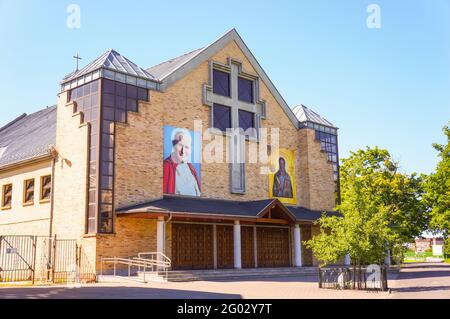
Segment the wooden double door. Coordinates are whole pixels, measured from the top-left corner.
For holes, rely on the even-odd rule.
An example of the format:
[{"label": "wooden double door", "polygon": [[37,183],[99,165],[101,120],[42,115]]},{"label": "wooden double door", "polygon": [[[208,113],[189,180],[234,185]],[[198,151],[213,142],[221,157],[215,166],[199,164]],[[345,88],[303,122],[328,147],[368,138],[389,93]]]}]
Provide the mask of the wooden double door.
[{"label": "wooden double door", "polygon": [[[290,238],[289,229],[285,227],[268,227],[256,226],[257,256],[257,267],[289,267],[291,264],[290,247]],[[255,227],[241,227],[241,245],[242,267],[245,268],[255,268]]]},{"label": "wooden double door", "polygon": [[[191,269],[214,269],[214,234],[213,225],[207,224],[172,223],[172,267],[174,270]],[[290,266],[290,237],[288,228],[278,227],[256,227],[257,251],[257,259],[258,267],[286,267]],[[217,269],[234,268],[234,237],[232,225],[216,225],[216,239]],[[254,240],[255,238],[253,226],[241,226],[241,260],[243,268],[251,268],[255,267],[255,249]]]},{"label": "wooden double door", "polygon": [[[217,269],[223,269],[234,268],[234,233],[233,226],[229,225],[216,225],[217,259]],[[251,268],[255,267],[254,258],[254,227],[241,226],[241,263],[243,268]]]},{"label": "wooden double door", "polygon": [[[214,238],[213,225],[205,224],[173,223],[172,228],[172,268],[180,270],[185,269],[210,269],[214,268],[214,250],[213,252]],[[225,225],[216,225],[216,232],[217,256],[217,268],[221,269],[234,268],[234,253],[233,230],[233,226]]]},{"label": "wooden double door", "polygon": [[258,267],[288,267],[291,265],[290,248],[290,239],[289,228],[277,227],[257,227],[257,253]]},{"label": "wooden double door", "polygon": [[206,269],[210,269],[214,268],[213,246],[213,225],[204,224],[172,223],[172,269],[177,270]]}]

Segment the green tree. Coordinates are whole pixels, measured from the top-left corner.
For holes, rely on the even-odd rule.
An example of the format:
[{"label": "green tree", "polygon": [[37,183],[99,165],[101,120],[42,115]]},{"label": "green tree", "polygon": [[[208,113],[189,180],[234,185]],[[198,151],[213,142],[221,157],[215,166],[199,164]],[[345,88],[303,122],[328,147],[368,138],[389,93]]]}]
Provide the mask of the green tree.
[{"label": "green tree", "polygon": [[341,204],[336,207],[337,211],[341,213],[342,217],[331,217],[323,216],[318,222],[322,232],[306,243],[312,249],[317,258],[325,264],[336,262],[348,252],[354,264],[382,263],[386,254],[386,244],[389,243],[391,250],[400,254],[404,243],[410,241],[421,233],[426,228],[428,220],[425,207],[421,200],[423,195],[422,182],[423,176],[409,175],[398,172],[398,165],[387,150],[368,147],[364,150],[359,150],[351,153],[350,157],[342,160],[341,171]]},{"label": "green tree", "polygon": [[447,237],[450,226],[450,130],[449,126],[444,126],[443,131],[447,139],[447,145],[433,144],[433,146],[439,153],[440,160],[434,172],[428,176],[425,186],[426,193],[425,197],[425,201],[428,205],[430,209],[430,217],[431,215],[430,228],[443,232],[444,236]]}]

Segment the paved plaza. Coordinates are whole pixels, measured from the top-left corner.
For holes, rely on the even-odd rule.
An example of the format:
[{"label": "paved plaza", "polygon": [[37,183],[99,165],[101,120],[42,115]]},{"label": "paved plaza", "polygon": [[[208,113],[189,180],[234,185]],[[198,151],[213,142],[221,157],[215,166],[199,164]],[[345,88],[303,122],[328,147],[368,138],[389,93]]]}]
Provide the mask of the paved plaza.
[{"label": "paved plaza", "polygon": [[80,288],[69,288],[65,286],[41,287],[14,287],[0,288],[0,298],[130,298],[134,299],[151,298],[212,299],[243,299],[256,298],[295,299],[299,298],[354,299],[425,298],[450,298],[450,265],[433,263],[434,264],[412,264],[404,266],[399,274],[390,275],[389,285],[391,292],[370,292],[362,291],[319,289],[315,277],[293,278],[282,278],[250,280],[211,282],[206,281],[190,282],[152,283],[145,284],[131,281],[116,283],[104,283],[84,285]]}]

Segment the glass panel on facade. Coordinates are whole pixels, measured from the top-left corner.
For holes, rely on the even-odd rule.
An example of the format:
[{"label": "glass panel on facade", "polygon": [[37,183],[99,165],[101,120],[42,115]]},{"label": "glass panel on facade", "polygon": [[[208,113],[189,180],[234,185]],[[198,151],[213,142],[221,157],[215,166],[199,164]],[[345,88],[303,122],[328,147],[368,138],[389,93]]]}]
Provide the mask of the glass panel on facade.
[{"label": "glass panel on facade", "polygon": [[115,107],[115,96],[113,94],[105,93],[102,96],[102,106],[104,107],[106,106],[111,107]]},{"label": "glass panel on facade", "polygon": [[338,203],[340,202],[339,169],[339,158],[337,140],[337,136],[333,134],[325,132],[324,128],[321,130],[316,130],[315,135],[317,140],[321,141],[321,148],[327,153],[328,159],[333,165],[333,172],[336,188],[335,186],[336,198],[336,202]]},{"label": "glass panel on facade", "polygon": [[130,85],[128,85],[127,88],[127,98],[132,99],[137,99],[137,87]]},{"label": "glass panel on facade", "polygon": [[238,79],[238,99],[242,101],[250,103],[254,103],[253,92],[253,81],[240,77]]},{"label": "glass panel on facade", "polygon": [[239,127],[243,129],[245,133],[245,131],[250,128],[254,128],[254,113],[249,112],[241,110],[239,110]]},{"label": "glass panel on facade", "polygon": [[126,108],[126,106],[127,98],[123,96],[116,96],[115,104],[116,108],[119,108],[125,110]]},{"label": "glass panel on facade", "polygon": [[122,109],[116,108],[115,113],[115,121],[121,123],[126,123],[126,110]]},{"label": "glass panel on facade", "polygon": [[[84,121],[91,124],[91,129],[89,159],[89,181],[88,186],[89,202],[87,226],[88,232],[112,232],[113,226],[113,218],[112,213],[114,169],[114,123],[119,122],[126,123],[127,119],[127,111],[138,112],[138,100],[143,100],[148,101],[148,90],[134,86],[130,84],[121,83],[105,79],[90,82],[69,91],[69,101],[75,101],[77,104],[77,111],[83,112],[84,116]],[[105,213],[104,209],[102,199],[107,199],[110,207]],[[102,81],[101,86],[101,109],[99,108],[100,104],[100,81]],[[102,207],[101,213],[97,215],[97,207]],[[98,229],[95,229],[97,223],[96,218],[99,218]],[[98,156],[102,160],[97,164]],[[98,117],[101,110],[101,118]],[[110,193],[104,193],[106,189]],[[99,119],[101,125],[99,128]]]},{"label": "glass panel on facade", "polygon": [[227,129],[231,127],[231,108],[229,107],[218,104],[214,104],[213,107],[213,119],[214,123],[213,124],[214,128],[220,129],[220,130],[225,132]]},{"label": "glass panel on facade", "polygon": [[148,101],[148,90],[142,88],[138,88],[138,100],[147,101]]},{"label": "glass panel on facade", "polygon": [[127,101],[127,107],[126,105],[127,111],[137,112],[137,100],[133,98],[128,98]]},{"label": "glass panel on facade", "polygon": [[123,83],[117,82],[116,83],[115,92],[116,96],[120,96],[125,97],[127,94],[127,85]]},{"label": "glass panel on facade", "polygon": [[229,97],[230,95],[230,75],[229,73],[217,70],[213,70],[213,93],[220,95]]}]

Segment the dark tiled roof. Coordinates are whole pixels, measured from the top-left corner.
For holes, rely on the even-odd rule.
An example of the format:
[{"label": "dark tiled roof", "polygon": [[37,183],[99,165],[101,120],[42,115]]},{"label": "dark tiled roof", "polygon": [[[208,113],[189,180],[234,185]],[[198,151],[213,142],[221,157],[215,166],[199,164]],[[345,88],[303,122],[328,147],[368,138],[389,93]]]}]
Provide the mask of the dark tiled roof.
[{"label": "dark tiled roof", "polygon": [[120,213],[132,212],[137,210],[142,211],[152,211],[159,210],[176,212],[218,215],[228,215],[248,217],[255,217],[274,200],[270,199],[253,201],[237,201],[214,199],[208,199],[192,197],[187,197],[165,196],[165,198],[134,206],[125,207],[116,211]]},{"label": "dark tiled roof", "polygon": [[204,48],[200,48],[177,57],[148,68],[146,71],[156,78],[156,79],[161,80],[167,75],[171,73],[179,67],[186,63]]},{"label": "dark tiled roof", "polygon": [[48,147],[56,142],[56,106],[52,106],[28,115],[25,114],[0,129],[0,168],[4,166],[10,165],[15,163],[40,157],[48,154]]},{"label": "dark tiled roof", "polygon": [[[288,208],[295,216],[297,220],[315,221],[322,217],[323,212],[319,211],[315,211],[302,207],[299,206],[295,207],[291,207],[289,206]],[[335,212],[326,212],[326,216],[341,216],[339,213]]]},{"label": "dark tiled roof", "polygon": [[[128,213],[143,212],[147,211],[152,212],[160,211],[188,213],[196,214],[219,215],[225,216],[225,215],[245,217],[256,217],[268,206],[276,200],[268,199],[252,201],[238,201],[215,199],[210,199],[191,197],[164,196],[164,198],[137,205],[117,209],[117,213]],[[319,219],[322,213],[317,211],[313,211],[302,207],[295,207],[285,206],[297,220],[312,221]],[[337,213],[329,212],[328,215],[337,215]]]}]

